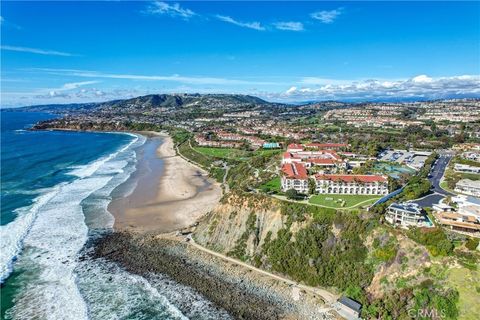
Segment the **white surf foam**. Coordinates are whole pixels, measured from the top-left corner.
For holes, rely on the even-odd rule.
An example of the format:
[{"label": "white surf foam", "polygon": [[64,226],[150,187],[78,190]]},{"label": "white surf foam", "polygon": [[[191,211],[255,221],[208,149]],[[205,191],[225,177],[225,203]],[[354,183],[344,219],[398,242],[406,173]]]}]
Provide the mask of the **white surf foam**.
[{"label": "white surf foam", "polygon": [[113,263],[101,260],[86,260],[80,263],[76,270],[78,277],[77,283],[81,292],[88,304],[90,319],[106,320],[123,319],[163,319],[167,320],[180,319],[187,319],[182,312],[171,303],[154,287],[143,277],[129,273]]},{"label": "white surf foam", "polygon": [[[23,242],[25,249],[16,266],[23,270],[34,269],[38,270],[35,279],[31,279],[26,287],[16,299],[13,314],[15,318],[28,318],[37,316],[43,319],[87,319],[87,307],[76,286],[73,271],[75,267],[78,253],[86,242],[88,230],[85,224],[80,202],[95,190],[102,187],[109,181],[110,177],[91,177],[76,180],[61,187],[58,193],[47,202],[41,209]],[[41,304],[32,303],[32,296]]]},{"label": "white surf foam", "polygon": [[[28,318],[55,319],[82,319],[87,318],[87,307],[76,285],[76,277],[73,271],[77,263],[78,253],[84,245],[87,239],[88,229],[85,223],[81,202],[94,192],[105,187],[116,174],[120,173],[127,161],[114,161],[115,157],[125,151],[140,138],[136,136],[128,144],[108,156],[77,169],[76,175],[79,179],[56,186],[53,190],[37,198],[31,207],[22,209],[16,219],[2,228],[2,250],[1,263],[2,279],[6,278],[12,269],[12,263],[24,246],[23,251],[14,266],[20,270],[24,271],[20,276],[20,281],[23,285],[15,299],[15,306],[7,312],[9,317],[21,319]],[[21,282],[21,277],[28,277],[28,281]],[[35,276],[31,276],[32,271],[36,272]]]},{"label": "white surf foam", "polygon": [[103,165],[108,161],[114,158],[119,154],[125,151],[130,148],[133,144],[139,140],[141,136],[132,134],[125,133],[135,138],[125,146],[121,148],[115,152],[99,159],[88,165],[84,166],[78,166],[68,173],[81,178],[92,176],[91,175],[95,172]]},{"label": "white surf foam", "polygon": [[[133,148],[145,142],[143,137],[136,136],[136,139],[124,147],[99,161],[75,169],[78,179],[58,186],[38,198],[34,204],[12,222],[17,224],[15,229],[11,225],[6,235],[17,234],[16,240],[9,241],[8,248],[15,248],[4,260],[10,260],[11,271],[11,257],[17,255],[23,246],[23,251],[15,263],[15,268],[22,271],[16,281],[21,288],[14,298],[14,307],[7,311],[6,317],[10,319],[108,319],[133,318],[187,319],[183,313],[169,301],[171,296],[165,295],[164,290],[172,290],[172,287],[158,286],[159,280],[152,283],[143,277],[131,274],[111,263],[87,260],[78,262],[78,256],[88,237],[88,230],[85,219],[89,219],[88,210],[96,220],[88,222],[90,228],[107,228],[113,226],[113,219],[104,219],[111,216],[106,209],[113,189],[127,179],[134,170],[135,161]],[[208,302],[201,297],[192,304],[198,310],[188,316],[201,314],[202,306],[207,306]],[[221,319],[215,316],[216,308],[212,308],[211,316],[193,317],[201,319]],[[183,294],[179,293],[176,297],[181,298]]]},{"label": "white surf foam", "polygon": [[41,208],[58,193],[60,185],[51,189],[35,199],[33,204],[30,206],[22,208],[16,210],[17,218],[13,221],[6,225],[0,226],[0,239],[2,240],[0,244],[0,284],[9,276],[12,271],[12,267],[15,257],[19,254],[22,249],[22,241],[28,232],[36,217]]}]

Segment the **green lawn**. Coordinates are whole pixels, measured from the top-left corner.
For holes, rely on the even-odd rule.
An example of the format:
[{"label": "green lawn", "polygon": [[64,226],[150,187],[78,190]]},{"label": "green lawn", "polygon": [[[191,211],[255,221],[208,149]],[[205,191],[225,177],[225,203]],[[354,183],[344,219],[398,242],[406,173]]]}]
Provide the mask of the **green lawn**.
[{"label": "green lawn", "polygon": [[453,191],[455,190],[449,188],[447,183],[448,182],[444,181],[440,183],[440,187],[446,191],[456,194],[459,192]]},{"label": "green lawn", "polygon": [[281,190],[281,184],[280,177],[275,177],[275,178],[263,184],[259,187],[262,191],[267,192],[273,191],[274,192],[279,193]]},{"label": "green lawn", "polygon": [[[377,200],[381,198],[381,196],[375,195],[348,195],[326,194],[320,195],[315,195],[310,198],[309,203],[316,204],[328,207],[335,208],[348,208],[353,207],[361,203],[361,205],[368,205],[373,203]],[[342,207],[343,200],[344,203]]]},{"label": "green lawn", "polygon": [[257,155],[271,155],[278,154],[284,151],[281,149],[259,149],[252,152],[254,153],[252,154]]},{"label": "green lawn", "polygon": [[255,151],[248,151],[231,148],[206,147],[193,147],[194,150],[205,155],[218,158],[232,159],[243,160],[246,158],[251,156],[266,155],[268,156],[281,153],[283,151],[280,149],[259,149]]},{"label": "green lawn", "polygon": [[248,152],[241,150],[230,148],[225,148],[205,147],[194,147],[193,149],[196,151],[205,155],[220,158],[233,158],[244,157],[249,154],[248,153]]}]

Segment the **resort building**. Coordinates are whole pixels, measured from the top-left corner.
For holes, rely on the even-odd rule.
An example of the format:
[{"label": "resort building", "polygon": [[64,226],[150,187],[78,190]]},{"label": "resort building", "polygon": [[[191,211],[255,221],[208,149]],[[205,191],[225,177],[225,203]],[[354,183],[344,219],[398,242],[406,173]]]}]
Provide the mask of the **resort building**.
[{"label": "resort building", "polygon": [[458,181],[455,187],[455,191],[461,193],[475,196],[480,197],[480,180],[476,180],[476,181],[468,179],[463,179],[459,181]]},{"label": "resort building", "polygon": [[304,150],[304,149],[303,145],[299,144],[291,143],[293,144],[289,144],[287,148],[287,151],[295,153],[295,152],[299,152]]},{"label": "resort building", "polygon": [[348,148],[348,144],[342,143],[309,143],[311,144],[307,144],[304,146],[310,149],[319,149],[338,150],[336,151],[343,149]]},{"label": "resort building", "polygon": [[282,163],[302,162],[309,163],[313,163],[317,160],[329,160],[325,161],[332,164],[336,163],[343,164],[342,157],[338,156],[336,152],[331,150],[324,150],[320,151],[301,151],[293,153],[294,152],[287,151],[284,153]]},{"label": "resort building", "polygon": [[431,223],[423,212],[421,208],[418,204],[414,203],[410,203],[392,203],[387,209],[385,217],[386,221],[391,224],[400,226],[406,228],[413,226],[414,227],[429,227],[433,225]]},{"label": "resort building", "polygon": [[282,165],[281,187],[284,192],[290,189],[294,189],[298,192],[303,193],[308,193],[308,181],[309,177],[306,168],[302,164],[298,163],[287,163]]},{"label": "resort building", "polygon": [[[282,164],[289,163],[302,163],[308,168],[315,167],[313,166],[320,167],[323,169],[333,170],[340,169],[346,169],[348,164],[333,150],[304,151],[303,150],[297,151],[292,151],[292,149],[288,149],[283,155]],[[293,146],[294,150],[299,150],[298,146]]]},{"label": "resort building", "polygon": [[315,174],[316,188],[316,192],[322,194],[345,194],[368,195],[384,195],[388,194],[388,180],[386,176],[376,175],[350,175],[328,174]]},{"label": "resort building", "polygon": [[[327,143],[325,144],[315,143],[305,145],[299,144],[292,144],[288,145],[287,150],[283,155],[282,162],[282,190],[294,189],[301,193],[305,193],[309,191],[308,182],[309,178],[315,182],[315,192],[322,194],[341,194],[364,195],[384,195],[388,194],[388,180],[386,176],[376,175],[360,175],[336,174],[339,170],[344,171],[348,168],[348,162],[343,159],[334,149],[347,148],[348,144],[339,144]],[[310,175],[307,170],[311,170]],[[321,149],[326,147],[330,149]]]}]

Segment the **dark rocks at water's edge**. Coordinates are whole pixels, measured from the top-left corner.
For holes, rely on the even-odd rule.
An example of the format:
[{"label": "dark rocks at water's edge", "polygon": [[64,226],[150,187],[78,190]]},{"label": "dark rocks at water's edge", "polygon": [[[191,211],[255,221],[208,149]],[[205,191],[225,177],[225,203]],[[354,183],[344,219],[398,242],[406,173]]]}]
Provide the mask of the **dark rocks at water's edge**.
[{"label": "dark rocks at water's edge", "polygon": [[278,303],[260,295],[256,295],[249,290],[222,277],[208,265],[194,259],[189,259],[186,249],[186,244],[162,239],[156,239],[151,236],[142,236],[124,232],[115,232],[97,241],[93,255],[94,258],[104,258],[119,263],[129,272],[141,275],[147,275],[151,273],[157,273],[166,275],[179,283],[193,288],[218,306],[223,308],[236,319],[279,319],[283,317],[283,308]]}]

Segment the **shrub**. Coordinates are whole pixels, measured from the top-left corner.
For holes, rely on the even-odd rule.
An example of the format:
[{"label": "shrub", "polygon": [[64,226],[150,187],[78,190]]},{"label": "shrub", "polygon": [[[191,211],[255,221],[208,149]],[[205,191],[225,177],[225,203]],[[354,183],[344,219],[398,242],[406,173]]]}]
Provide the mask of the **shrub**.
[{"label": "shrub", "polygon": [[466,248],[473,251],[476,250],[479,244],[479,239],[477,238],[469,238],[466,242],[465,244]]},{"label": "shrub", "polygon": [[433,228],[429,229],[421,228],[415,228],[410,230],[407,234],[411,239],[420,244],[425,245],[432,256],[443,256],[452,255],[454,247],[453,243],[449,240],[444,232],[441,228]]}]

